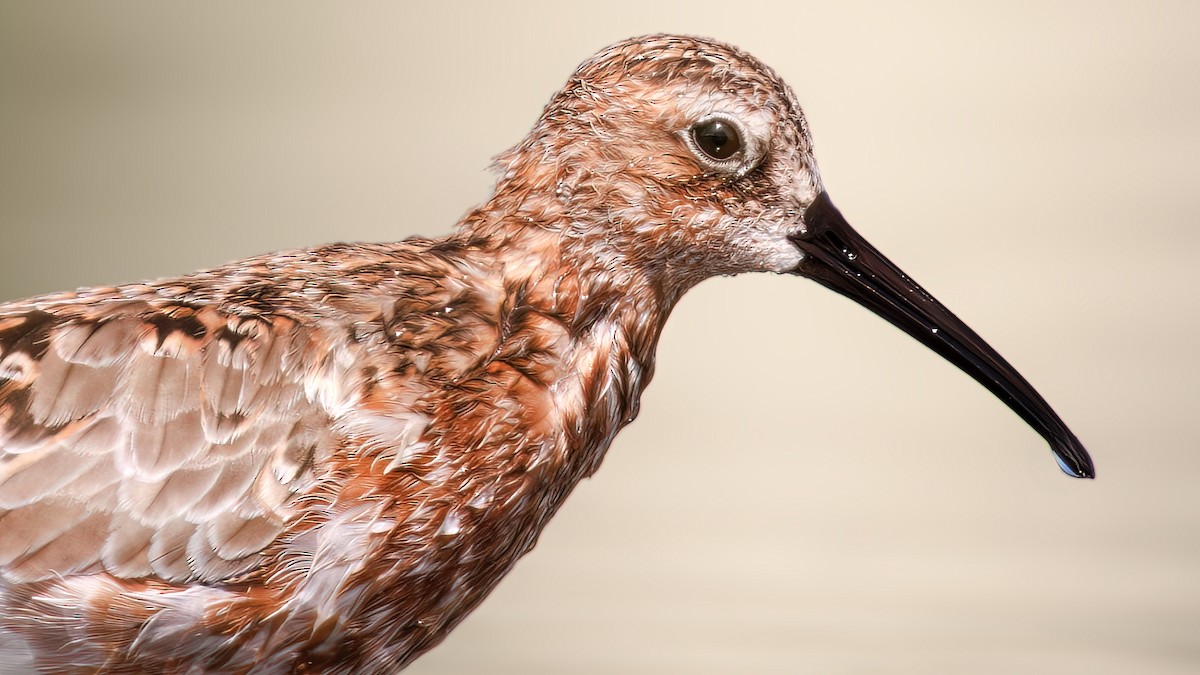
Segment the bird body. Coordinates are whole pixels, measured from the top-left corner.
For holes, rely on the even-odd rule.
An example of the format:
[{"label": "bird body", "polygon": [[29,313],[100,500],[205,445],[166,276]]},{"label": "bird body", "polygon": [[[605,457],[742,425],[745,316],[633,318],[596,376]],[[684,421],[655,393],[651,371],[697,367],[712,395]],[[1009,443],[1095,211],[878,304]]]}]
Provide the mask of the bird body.
[{"label": "bird body", "polygon": [[[634,420],[665,319],[683,293],[708,276],[754,271],[805,273],[844,293],[832,276],[808,269],[819,258],[807,236],[824,236],[835,217],[812,158],[811,139],[793,94],[768,68],[736,48],[697,38],[650,36],[613,45],[582,65],[523,142],[499,158],[497,191],[448,237],[383,244],[339,244],[256,257],[192,275],[146,283],[45,296],[0,306],[0,672],[77,672],[386,673],[402,667],[433,646],[485,597],[535,540],[577,482],[595,471],[620,428]],[[1068,462],[1090,468],[1066,440]]]},{"label": "bird body", "polygon": [[[163,655],[130,661],[131,668],[158,669],[165,654],[235,671],[250,668],[262,653],[276,654],[283,672],[295,666],[278,654],[305,651],[308,665],[364,672],[356,654],[395,666],[433,642],[477,603],[534,543],[539,531],[578,481],[595,470],[618,429],[633,419],[665,311],[657,296],[592,285],[582,300],[575,272],[503,259],[526,249],[502,242],[497,249],[465,235],[444,241],[416,240],[390,245],[337,245],[246,260],[228,267],[163,282],[43,298],[6,307],[0,321],[5,346],[4,446],[10,454],[0,487],[0,558],[6,566],[0,601],[5,628],[42,650],[73,644],[69,664],[100,665],[138,640],[138,653]],[[90,635],[79,614],[108,626],[109,642]],[[199,630],[221,635],[208,641],[191,637]]]}]

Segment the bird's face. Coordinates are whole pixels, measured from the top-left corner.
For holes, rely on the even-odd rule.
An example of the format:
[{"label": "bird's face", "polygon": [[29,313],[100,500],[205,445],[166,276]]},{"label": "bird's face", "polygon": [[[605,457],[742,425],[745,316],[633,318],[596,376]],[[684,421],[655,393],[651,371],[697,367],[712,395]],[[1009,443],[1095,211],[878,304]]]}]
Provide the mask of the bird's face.
[{"label": "bird's face", "polygon": [[521,149],[536,158],[538,168],[553,174],[555,194],[576,217],[578,237],[601,237],[631,262],[663,270],[667,281],[685,288],[709,276],[755,271],[790,272],[798,265],[803,255],[788,237],[802,228],[801,214],[822,190],[805,121],[790,89],[762,64],[749,55],[724,45],[677,37],[642,38],[616,45],[583,64],[565,88],[548,106],[539,125]]},{"label": "bird's face", "polygon": [[812,279],[864,305],[954,363],[994,393],[1046,438],[1067,474],[1090,477],[1094,471],[1085,449],[1035,390],[988,344],[851,228],[826,194],[814,160],[809,130],[793,92],[770,69],[746,53],[720,43],[676,36],[655,36],[618,43],[584,63],[546,109],[537,127],[509,160],[510,176],[525,157],[522,173],[534,194],[552,191],[566,216],[564,232],[602,268],[629,265],[651,271],[660,283],[679,292],[712,275],[757,271],[798,274]]}]

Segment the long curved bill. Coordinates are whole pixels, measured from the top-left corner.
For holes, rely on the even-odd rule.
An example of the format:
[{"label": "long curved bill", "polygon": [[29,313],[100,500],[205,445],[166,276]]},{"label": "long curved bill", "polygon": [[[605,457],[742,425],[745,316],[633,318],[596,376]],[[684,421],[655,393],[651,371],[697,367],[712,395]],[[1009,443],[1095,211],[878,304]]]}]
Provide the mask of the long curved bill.
[{"label": "long curved bill", "polygon": [[848,224],[826,193],[822,192],[804,213],[804,231],[791,236],[791,240],[805,255],[795,271],[863,305],[915,338],[966,372],[997,396],[1047,440],[1064,472],[1074,477],[1094,478],[1093,462],[1084,447],[1034,388],[1004,359],[970,328],[871,245]]}]

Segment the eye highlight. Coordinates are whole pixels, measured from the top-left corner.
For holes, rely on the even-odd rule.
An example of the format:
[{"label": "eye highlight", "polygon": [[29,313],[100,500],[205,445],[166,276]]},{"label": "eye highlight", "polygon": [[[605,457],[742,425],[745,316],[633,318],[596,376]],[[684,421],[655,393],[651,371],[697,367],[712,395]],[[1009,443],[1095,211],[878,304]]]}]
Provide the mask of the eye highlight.
[{"label": "eye highlight", "polygon": [[691,130],[691,138],[696,148],[713,161],[721,162],[733,158],[741,149],[743,145],[739,130],[733,123],[720,118],[711,118],[695,124]]}]

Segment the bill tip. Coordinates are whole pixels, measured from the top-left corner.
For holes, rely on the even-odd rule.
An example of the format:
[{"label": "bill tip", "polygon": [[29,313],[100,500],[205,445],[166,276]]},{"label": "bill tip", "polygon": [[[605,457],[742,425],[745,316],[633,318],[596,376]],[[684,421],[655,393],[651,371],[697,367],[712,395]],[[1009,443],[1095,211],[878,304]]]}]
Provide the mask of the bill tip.
[{"label": "bill tip", "polygon": [[1095,479],[1095,472],[1089,461],[1086,465],[1075,465],[1069,462],[1057,453],[1055,453],[1054,457],[1060,469],[1067,475],[1075,478],[1090,479]]}]

